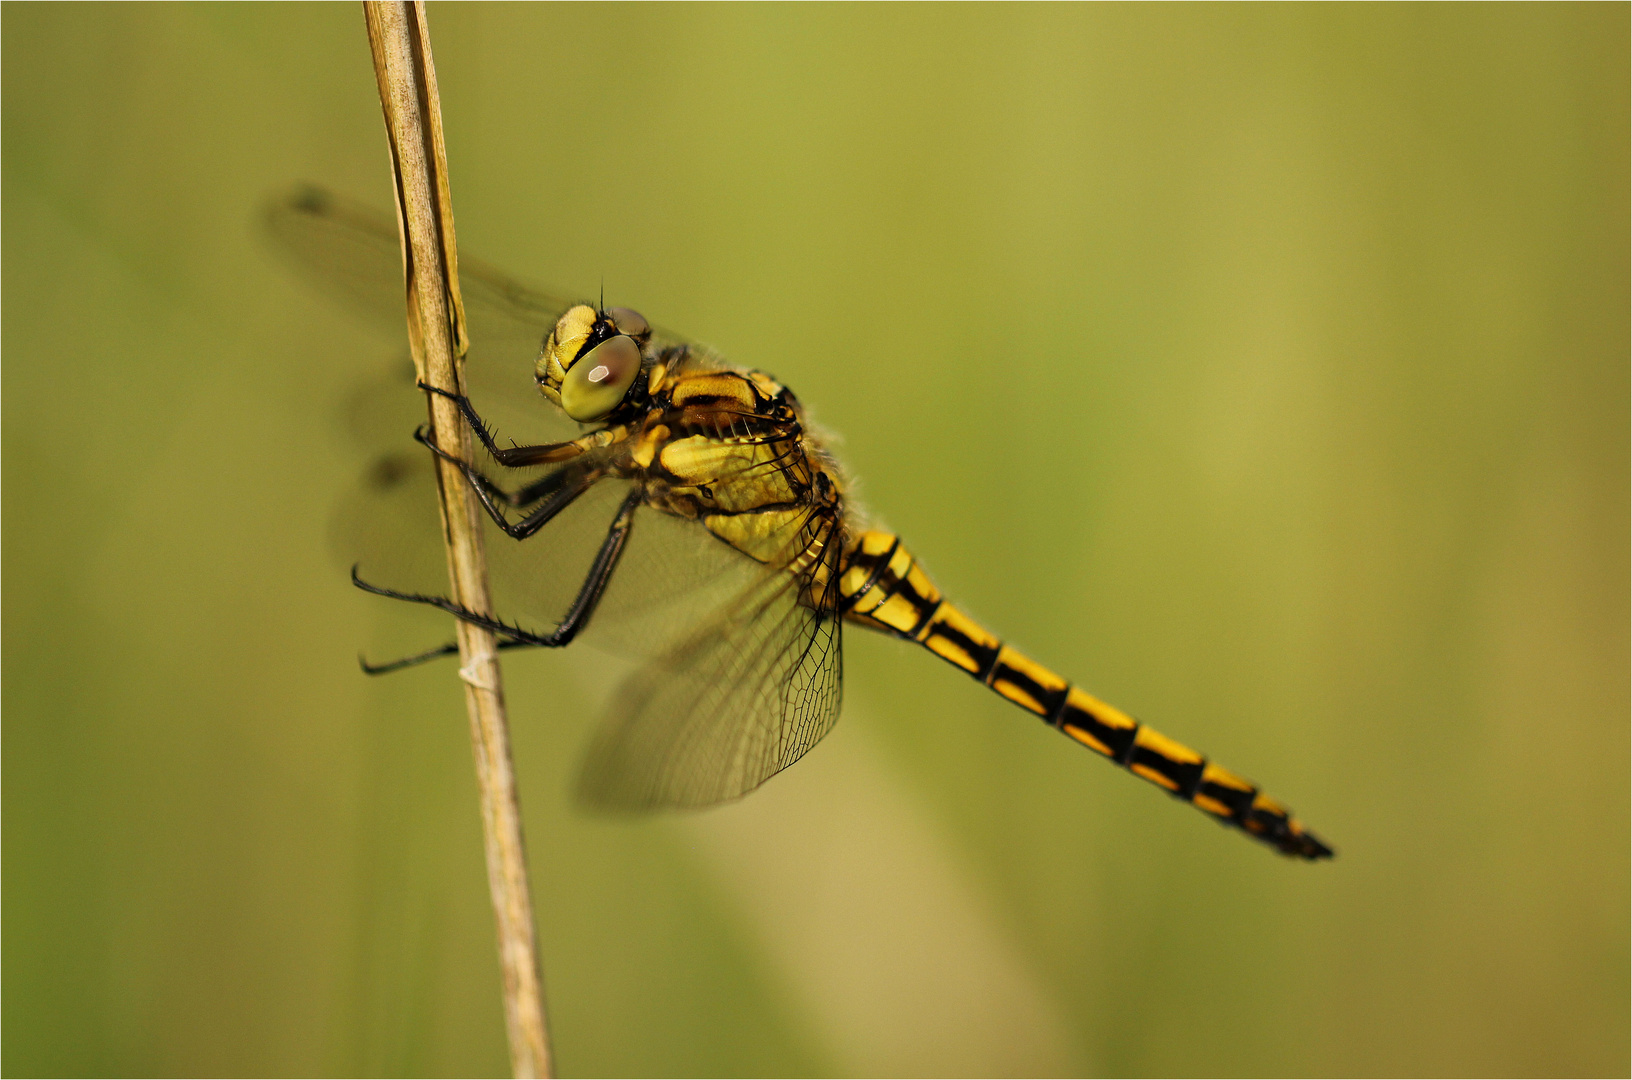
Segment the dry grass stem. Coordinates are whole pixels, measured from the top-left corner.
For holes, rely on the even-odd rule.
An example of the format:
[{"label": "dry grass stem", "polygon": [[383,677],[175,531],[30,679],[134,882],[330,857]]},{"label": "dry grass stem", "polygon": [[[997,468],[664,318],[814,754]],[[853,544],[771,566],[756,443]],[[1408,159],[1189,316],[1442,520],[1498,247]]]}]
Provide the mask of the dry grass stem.
[{"label": "dry grass stem", "polygon": [[[456,390],[464,385],[461,369],[466,343],[440,108],[423,3],[364,2],[364,10],[392,156],[406,278],[408,325],[417,376],[428,384]],[[521,821],[495,639],[489,631],[458,622],[457,634],[480,793],[490,891],[495,912],[512,1067],[516,1077],[550,1077],[551,1061]],[[474,611],[490,611],[478,506],[464,478],[450,464],[437,462],[452,598]],[[428,395],[431,425],[439,445],[469,461],[471,440],[456,405],[439,395]]]}]

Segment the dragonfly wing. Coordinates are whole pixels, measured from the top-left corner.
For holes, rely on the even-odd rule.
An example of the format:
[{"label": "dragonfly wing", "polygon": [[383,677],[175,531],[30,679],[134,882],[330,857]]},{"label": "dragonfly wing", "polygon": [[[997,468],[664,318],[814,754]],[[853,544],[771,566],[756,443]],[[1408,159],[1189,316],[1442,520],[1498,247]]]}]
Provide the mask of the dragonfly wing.
[{"label": "dragonfly wing", "polygon": [[802,601],[804,580],[788,573],[761,570],[756,581],[718,615],[694,629],[660,657],[635,673],[617,692],[610,713],[593,742],[580,779],[579,798],[592,807],[610,810],[704,807],[741,797],[800,758],[831,729],[839,714],[842,676],[841,621],[829,608],[819,610]]},{"label": "dragonfly wing", "polygon": [[[405,288],[397,224],[393,217],[315,186],[302,185],[269,201],[264,217],[268,232],[302,275],[325,290],[338,295],[383,330],[401,335],[405,318]],[[558,316],[574,303],[570,298],[526,285],[477,260],[464,258],[459,265],[460,288],[472,338],[480,337],[498,345],[521,341],[534,353]]]},{"label": "dragonfly wing", "polygon": [[400,248],[395,222],[385,215],[357,206],[317,187],[303,186],[269,200],[262,217],[268,234],[299,275],[328,295],[336,296],[381,331],[401,335],[406,322],[405,289]]},{"label": "dragonfly wing", "polygon": [[[572,300],[519,283],[477,260],[461,261],[460,278],[471,348],[464,367],[467,394],[503,440],[527,444],[571,439],[583,430],[538,393],[532,372],[543,339]],[[403,274],[396,224],[392,218],[318,188],[304,186],[271,201],[264,214],[268,233],[300,274],[326,294],[337,297],[379,331],[402,341],[406,316]],[[415,426],[428,419],[422,394],[415,390],[412,363],[402,355],[389,371],[373,375],[353,393],[347,421],[355,433],[361,429],[372,450],[379,446],[380,417],[401,421],[386,446],[400,445]]]},{"label": "dragonfly wing", "polygon": [[[382,330],[400,336],[405,322],[405,287],[397,226],[394,217],[310,184],[300,185],[270,200],[263,215],[269,235],[302,275],[327,292],[338,295]],[[561,314],[575,303],[588,301],[529,285],[480,260],[461,253],[458,278],[473,350],[508,352],[520,347],[530,361]],[[688,343],[683,337],[654,325],[654,337],[664,342]]]}]

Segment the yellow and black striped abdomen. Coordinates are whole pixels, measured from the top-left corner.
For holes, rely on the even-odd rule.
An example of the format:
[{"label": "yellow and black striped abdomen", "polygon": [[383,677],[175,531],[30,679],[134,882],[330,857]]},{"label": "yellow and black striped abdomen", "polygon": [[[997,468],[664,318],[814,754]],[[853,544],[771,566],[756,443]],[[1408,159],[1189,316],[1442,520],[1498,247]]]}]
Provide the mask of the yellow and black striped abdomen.
[{"label": "yellow and black striped abdomen", "polygon": [[1097,699],[1003,643],[943,597],[896,535],[870,530],[856,537],[845,553],[839,581],[840,605],[849,621],[917,642],[1086,746],[1226,824],[1232,825],[1290,855],[1311,859],[1330,857],[1333,850],[1303,827],[1284,806],[1260,792],[1256,786]]}]

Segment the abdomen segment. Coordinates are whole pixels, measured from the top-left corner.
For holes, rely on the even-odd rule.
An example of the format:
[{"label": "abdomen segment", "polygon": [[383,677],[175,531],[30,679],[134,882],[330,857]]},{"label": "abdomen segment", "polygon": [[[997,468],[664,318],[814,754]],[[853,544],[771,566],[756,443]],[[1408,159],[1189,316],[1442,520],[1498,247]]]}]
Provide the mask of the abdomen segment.
[{"label": "abdomen segment", "polygon": [[858,536],[845,553],[839,581],[840,603],[846,617],[853,622],[917,642],[1084,745],[1215,818],[1291,855],[1313,860],[1332,856],[1333,850],[1306,829],[1282,805],[1259,791],[1255,785],[1099,700],[1006,645],[943,597],[896,535],[871,530]]}]

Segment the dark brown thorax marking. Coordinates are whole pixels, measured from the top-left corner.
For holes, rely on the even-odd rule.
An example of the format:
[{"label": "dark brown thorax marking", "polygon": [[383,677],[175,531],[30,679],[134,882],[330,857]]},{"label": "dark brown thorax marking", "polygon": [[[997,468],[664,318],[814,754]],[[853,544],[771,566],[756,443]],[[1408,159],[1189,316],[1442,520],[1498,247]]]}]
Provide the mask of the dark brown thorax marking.
[{"label": "dark brown thorax marking", "polygon": [[1259,792],[1256,786],[1085,692],[1001,641],[944,598],[897,536],[878,530],[858,534],[846,549],[840,568],[838,592],[841,609],[850,621],[917,642],[1074,739],[1230,826],[1235,826],[1289,854],[1310,858],[1329,856],[1331,851],[1302,827],[1283,806]]}]

